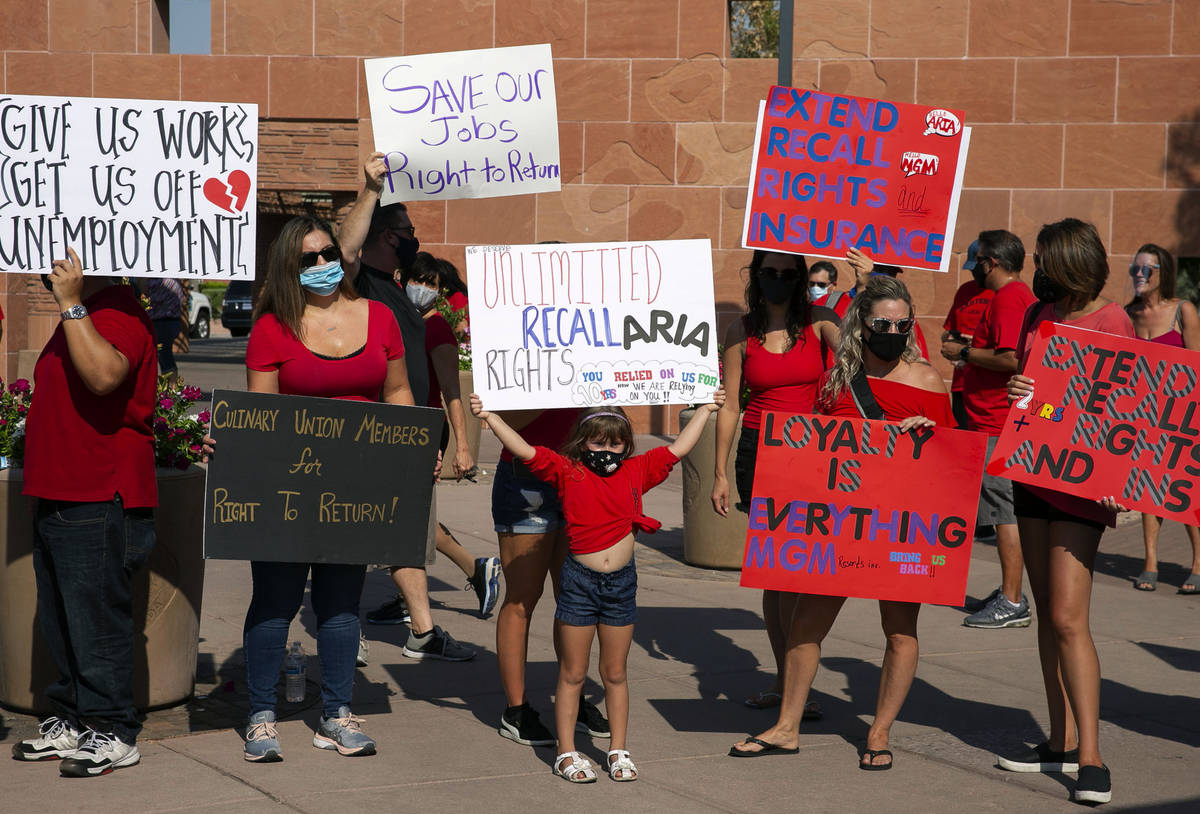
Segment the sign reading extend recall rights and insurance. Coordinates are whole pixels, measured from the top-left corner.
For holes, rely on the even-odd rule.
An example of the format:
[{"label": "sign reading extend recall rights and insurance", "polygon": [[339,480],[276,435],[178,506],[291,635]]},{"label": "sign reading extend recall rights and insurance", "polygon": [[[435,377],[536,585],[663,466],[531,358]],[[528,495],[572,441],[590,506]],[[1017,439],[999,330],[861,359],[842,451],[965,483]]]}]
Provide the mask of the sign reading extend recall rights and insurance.
[{"label": "sign reading extend recall rights and insurance", "polygon": [[962,111],[776,86],[760,106],[743,232],[743,247],[831,258],[843,258],[850,248],[863,250],[877,262],[924,270],[947,271],[970,135]]},{"label": "sign reading extend recall rights and insurance", "polygon": [[67,257],[68,246],[76,251],[86,273],[133,277],[154,276],[229,279],[253,279],[256,245],[257,105],[93,98],[0,95],[0,272],[49,272],[53,260]]},{"label": "sign reading extend recall rights and insurance", "polygon": [[215,390],[210,428],[217,445],[207,470],[203,553],[206,558],[268,561],[423,566],[434,470],[444,412],[431,408],[334,399]]},{"label": "sign reading extend recall rights and insurance", "polygon": [[421,200],[494,197],[556,191],[561,188],[556,98],[550,45],[543,44],[364,60],[375,147],[384,154],[387,167],[382,194],[382,204]]},{"label": "sign reading extend recall rights and insurance", "polygon": [[471,338],[474,387],[488,410],[567,407],[591,405],[658,405],[708,402],[718,385],[717,344],[710,241],[701,239],[673,241],[466,247],[467,276],[471,295]]},{"label": "sign reading extend recall rights and insurance", "polygon": [[987,439],[981,434],[937,427],[901,432],[898,424],[880,421],[772,412],[763,415],[741,582],[742,586],[781,591],[961,606],[964,599]]}]

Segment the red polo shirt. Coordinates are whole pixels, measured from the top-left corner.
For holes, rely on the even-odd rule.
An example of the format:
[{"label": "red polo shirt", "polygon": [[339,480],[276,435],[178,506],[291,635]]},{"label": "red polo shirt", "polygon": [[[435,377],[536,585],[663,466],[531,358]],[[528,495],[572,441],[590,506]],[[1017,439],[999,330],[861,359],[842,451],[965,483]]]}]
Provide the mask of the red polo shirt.
[{"label": "red polo shirt", "polygon": [[118,493],[128,508],[157,506],[157,490],[151,421],[154,412],[158,374],[156,348],[152,324],[130,285],[106,287],[84,301],[96,330],[129,361],[129,373],[115,391],[102,396],[90,392],[71,362],[63,325],[59,324],[35,365],[35,387],[26,426],[24,494],[41,498],[77,502],[108,502]]}]

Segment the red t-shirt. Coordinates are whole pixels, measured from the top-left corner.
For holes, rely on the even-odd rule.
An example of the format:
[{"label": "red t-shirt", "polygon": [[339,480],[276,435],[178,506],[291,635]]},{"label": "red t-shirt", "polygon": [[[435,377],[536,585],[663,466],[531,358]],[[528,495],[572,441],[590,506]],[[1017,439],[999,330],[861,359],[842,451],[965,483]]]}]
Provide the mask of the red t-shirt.
[{"label": "red t-shirt", "polygon": [[429,382],[429,400],[427,406],[442,409],[440,384],[434,366],[432,354],[433,350],[444,345],[453,345],[457,350],[457,339],[447,320],[440,314],[435,312],[425,320],[425,351],[427,359]]},{"label": "red t-shirt", "polygon": [[743,361],[743,382],[751,391],[743,417],[743,427],[758,430],[763,411],[778,411],[794,413],[811,413],[816,396],[818,382],[825,369],[825,345],[813,327],[808,326],[792,347],[783,353],[774,353],[766,350],[756,337],[747,335],[745,355]]},{"label": "red t-shirt", "polygon": [[853,301],[853,296],[847,291],[830,290],[830,292],[817,299],[812,302],[812,305],[830,307],[827,302],[837,294],[837,298],[832,307],[839,319],[844,318]]},{"label": "red t-shirt", "polygon": [[152,419],[155,407],[158,372],[156,344],[152,324],[130,285],[106,287],[83,302],[98,333],[128,360],[130,367],[124,382],[104,397],[90,392],[71,363],[64,327],[60,323],[36,362],[34,394],[26,425],[24,494],[41,498],[77,502],[108,502],[119,493],[126,508],[153,507],[158,503]]},{"label": "red t-shirt", "polygon": [[[965,337],[969,340],[974,335],[978,324],[995,294],[993,290],[981,286],[972,278],[961,285],[955,295],[953,303],[943,326],[946,331]],[[954,369],[951,388],[953,392],[962,391],[966,364],[956,364]]]},{"label": "red t-shirt", "polygon": [[[1055,318],[1052,302],[1030,309],[1017,350],[1020,369],[1024,370],[1026,358],[1040,324],[1048,319],[1072,327],[1132,338],[1136,338],[1136,332],[1128,315],[1123,308],[1115,303],[1111,303],[1089,314],[1075,320],[1067,321]],[[1116,512],[1110,512],[1095,501],[1054,490],[1030,485],[1023,486],[1053,506],[1071,515],[1104,523],[1111,527],[1116,526]]]},{"label": "red t-shirt", "polygon": [[[1012,280],[996,292],[980,320],[972,339],[971,347],[991,349],[997,351],[1016,350],[1020,343],[1022,326],[1028,307],[1038,301],[1022,280]],[[1007,383],[1012,373],[989,370],[974,364],[968,364],[965,368],[963,383],[963,399],[968,418],[968,429],[992,436],[1000,435],[1008,410]]]},{"label": "red t-shirt", "polygon": [[[955,427],[949,396],[945,393],[926,390],[908,384],[872,377],[867,377],[871,392],[888,421],[899,421],[915,415],[927,417],[940,426]],[[817,412],[824,415],[843,417],[862,418],[848,387],[833,402],[822,398],[816,405]],[[822,389],[829,374],[822,378]]]},{"label": "red t-shirt", "polygon": [[534,457],[524,463],[535,476],[555,487],[559,495],[567,525],[569,548],[575,554],[593,553],[611,547],[637,528],[652,533],[662,524],[643,514],[641,495],[665,480],[679,459],[665,446],[625,459],[614,474],[603,477],[549,449],[538,446]]},{"label": "red t-shirt", "polygon": [[404,357],[404,345],[396,319],[389,308],[381,302],[368,300],[367,340],[364,346],[348,356],[337,358],[319,356],[307,348],[272,314],[265,314],[254,323],[247,345],[246,367],[256,371],[279,371],[279,393],[363,401],[378,401],[387,375],[388,361]]},{"label": "red t-shirt", "polygon": [[[544,446],[555,450],[564,444],[580,412],[579,408],[545,409],[527,425],[520,430],[520,436],[533,446]],[[514,461],[514,456],[506,449],[502,449],[500,461]]]}]

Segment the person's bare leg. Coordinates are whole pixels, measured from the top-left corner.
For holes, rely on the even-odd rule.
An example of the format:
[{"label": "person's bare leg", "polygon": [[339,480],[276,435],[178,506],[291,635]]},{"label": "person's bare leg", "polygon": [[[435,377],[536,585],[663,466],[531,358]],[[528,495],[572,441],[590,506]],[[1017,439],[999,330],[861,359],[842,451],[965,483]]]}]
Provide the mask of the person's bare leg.
[{"label": "person's bare leg", "polygon": [[[782,621],[781,605],[783,596],[782,592],[770,590],[764,590],[762,596],[762,612],[768,638],[773,653],[776,669],[776,675],[770,691],[781,692],[786,659],[788,628]],[[794,610],[794,600],[791,605]]]},{"label": "person's bare leg", "polygon": [[1062,680],[1078,733],[1080,765],[1102,765],[1098,741],[1099,719],[1100,666],[1089,623],[1092,570],[1102,531],[1080,523],[1064,521],[1050,523],[1051,546],[1049,554],[1050,621],[1056,635]]},{"label": "person's bare leg", "polygon": [[525,669],[527,657],[530,618],[542,594],[558,534],[553,532],[546,534],[498,534],[501,566],[505,581],[505,595],[496,619],[497,661],[508,707],[525,703]]},{"label": "person's bare leg", "polygon": [[443,524],[438,523],[436,527],[435,536],[436,549],[451,560],[468,578],[474,576],[475,558],[470,555],[453,536]]},{"label": "person's bare leg", "polygon": [[1000,560],[1002,576],[1002,593],[1014,604],[1020,603],[1023,572],[1023,561],[1020,537],[1017,524],[996,524],[997,548]]},{"label": "person's bare leg", "polygon": [[[868,733],[866,748],[875,751],[888,749],[891,726],[896,719],[909,691],[917,669],[919,650],[917,634],[917,620],[921,605],[917,603],[879,601],[881,622],[887,643],[883,660],[874,719]],[[864,763],[875,765],[890,765],[891,759],[885,756],[872,759],[864,755]]]},{"label": "person's bare leg", "polygon": [[1048,740],[1050,749],[1057,751],[1068,751],[1075,748],[1078,742],[1075,721],[1062,681],[1059,665],[1058,639],[1051,621],[1050,576],[1049,572],[1050,524],[1045,519],[1019,518],[1024,561],[1036,610],[1036,627],[1040,665],[1047,702],[1050,725]]},{"label": "person's bare leg", "polygon": [[1192,547],[1192,560],[1190,574],[1200,574],[1200,527],[1189,525],[1185,525],[1185,529]]},{"label": "person's bare leg", "polygon": [[[819,665],[821,643],[831,628],[846,598],[817,595],[801,595],[797,598],[795,611],[789,631],[784,683],[779,715],[776,725],[755,737],[768,743],[787,748],[795,748],[798,744],[799,727],[809,691]],[[735,749],[748,752],[761,751],[762,747],[741,741],[734,745]]]},{"label": "person's bare leg", "polygon": [[558,639],[562,643],[555,699],[555,720],[559,754],[575,751],[574,734],[581,694],[589,665],[591,644],[597,625],[582,626],[568,625],[555,618],[555,627],[560,629]]},{"label": "person's bare leg", "polygon": [[626,748],[627,731],[629,712],[629,696],[626,676],[628,656],[633,636],[633,625],[614,626],[599,624],[597,629],[600,648],[599,657],[599,669],[605,692],[605,704],[611,732],[610,750]]},{"label": "person's bare leg", "polygon": [[428,594],[427,577],[424,568],[402,567],[393,569],[391,574],[394,582],[404,598],[410,615],[410,625],[413,635],[421,636],[433,630],[433,625]]},{"label": "person's bare leg", "polygon": [[[1142,513],[1143,538],[1145,553],[1143,572],[1158,572],[1157,545],[1163,519],[1150,514]],[[1151,587],[1149,583],[1139,582],[1136,587],[1147,588]]]}]

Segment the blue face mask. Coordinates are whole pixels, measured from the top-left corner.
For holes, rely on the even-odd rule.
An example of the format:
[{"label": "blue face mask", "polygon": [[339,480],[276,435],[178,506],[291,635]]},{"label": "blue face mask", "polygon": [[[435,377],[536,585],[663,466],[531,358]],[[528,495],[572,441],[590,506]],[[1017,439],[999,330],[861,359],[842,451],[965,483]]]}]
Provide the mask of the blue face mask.
[{"label": "blue face mask", "polygon": [[343,278],[344,274],[340,261],[334,261],[302,270],[299,276],[300,284],[307,290],[319,296],[327,296],[334,293]]}]

